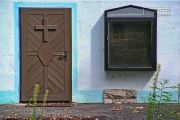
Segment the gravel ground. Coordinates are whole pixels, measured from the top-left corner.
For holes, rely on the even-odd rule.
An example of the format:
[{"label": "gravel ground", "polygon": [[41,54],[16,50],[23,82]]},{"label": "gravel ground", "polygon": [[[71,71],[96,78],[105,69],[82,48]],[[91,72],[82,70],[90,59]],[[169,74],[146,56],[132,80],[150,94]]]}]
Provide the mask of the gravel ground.
[{"label": "gravel ground", "polygon": [[[46,107],[44,111],[44,120],[146,120],[147,114],[146,108],[146,104],[76,104],[75,106],[69,107]],[[29,115],[30,117],[33,113],[33,107],[26,108],[25,105],[26,104],[18,104],[14,105],[1,105],[0,108],[0,119],[9,118],[7,117],[21,118]],[[167,104],[173,109],[177,109],[177,104]],[[41,107],[37,107],[37,115],[40,115],[41,113]],[[165,118],[168,120],[174,120],[178,118],[174,118],[170,117],[172,118]],[[13,119],[8,119],[11,120]],[[135,109],[136,107],[136,111]]]}]

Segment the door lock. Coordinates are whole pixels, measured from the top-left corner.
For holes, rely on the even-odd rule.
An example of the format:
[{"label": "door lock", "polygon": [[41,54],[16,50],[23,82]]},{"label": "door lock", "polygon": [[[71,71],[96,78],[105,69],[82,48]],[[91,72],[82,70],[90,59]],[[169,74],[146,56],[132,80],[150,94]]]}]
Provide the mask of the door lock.
[{"label": "door lock", "polygon": [[63,60],[67,62],[67,55],[68,57],[67,51],[64,51],[64,53],[60,55],[58,59],[61,60]]}]

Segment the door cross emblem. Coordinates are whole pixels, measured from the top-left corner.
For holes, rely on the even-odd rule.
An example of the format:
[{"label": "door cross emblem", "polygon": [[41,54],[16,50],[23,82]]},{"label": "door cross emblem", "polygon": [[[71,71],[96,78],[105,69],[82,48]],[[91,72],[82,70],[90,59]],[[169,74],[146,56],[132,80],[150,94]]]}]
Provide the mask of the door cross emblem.
[{"label": "door cross emblem", "polygon": [[44,25],[36,25],[35,28],[37,30],[43,30],[44,32],[43,31],[44,37],[44,42],[47,42],[48,40],[48,30],[56,30],[57,28],[57,26],[55,25],[48,25],[48,20],[47,15],[44,15],[43,24]]}]

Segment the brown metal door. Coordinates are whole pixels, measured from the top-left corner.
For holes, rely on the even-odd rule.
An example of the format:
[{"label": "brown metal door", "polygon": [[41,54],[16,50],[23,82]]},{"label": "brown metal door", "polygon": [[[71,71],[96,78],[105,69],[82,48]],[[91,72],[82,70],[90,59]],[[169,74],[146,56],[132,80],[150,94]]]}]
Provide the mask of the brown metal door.
[{"label": "brown metal door", "polygon": [[72,97],[72,91],[71,87],[72,81],[72,57],[71,41],[72,37],[71,26],[71,9],[69,8],[20,8],[21,15],[20,19],[21,25],[21,102],[29,101],[33,94],[33,89],[35,84],[39,84],[40,88],[40,92],[37,100],[42,102],[45,90],[49,90],[48,101],[71,101]]}]

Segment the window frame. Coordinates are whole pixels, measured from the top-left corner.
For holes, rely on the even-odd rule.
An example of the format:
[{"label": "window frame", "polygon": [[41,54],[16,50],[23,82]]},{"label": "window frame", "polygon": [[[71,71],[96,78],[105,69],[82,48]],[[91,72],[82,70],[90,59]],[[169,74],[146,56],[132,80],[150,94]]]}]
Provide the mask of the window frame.
[{"label": "window frame", "polygon": [[[139,17],[107,17],[107,13],[110,11],[116,10],[127,7],[132,7],[144,9],[148,9],[149,10],[148,8],[144,8],[130,5],[131,6],[127,6],[113,9],[109,10],[106,10],[104,16],[104,30],[105,35],[104,36],[104,45],[105,51],[104,55],[105,55],[104,59],[105,63],[105,71],[156,71],[157,57],[157,52],[156,54],[157,48],[157,11],[155,10],[153,10],[154,14],[154,17],[143,17],[145,18]],[[113,21],[117,22],[128,21],[151,21],[153,25],[153,28],[151,30],[151,56],[152,60],[151,63],[151,67],[119,67],[115,68],[113,67],[109,67],[108,48],[108,22],[115,22]]]}]

